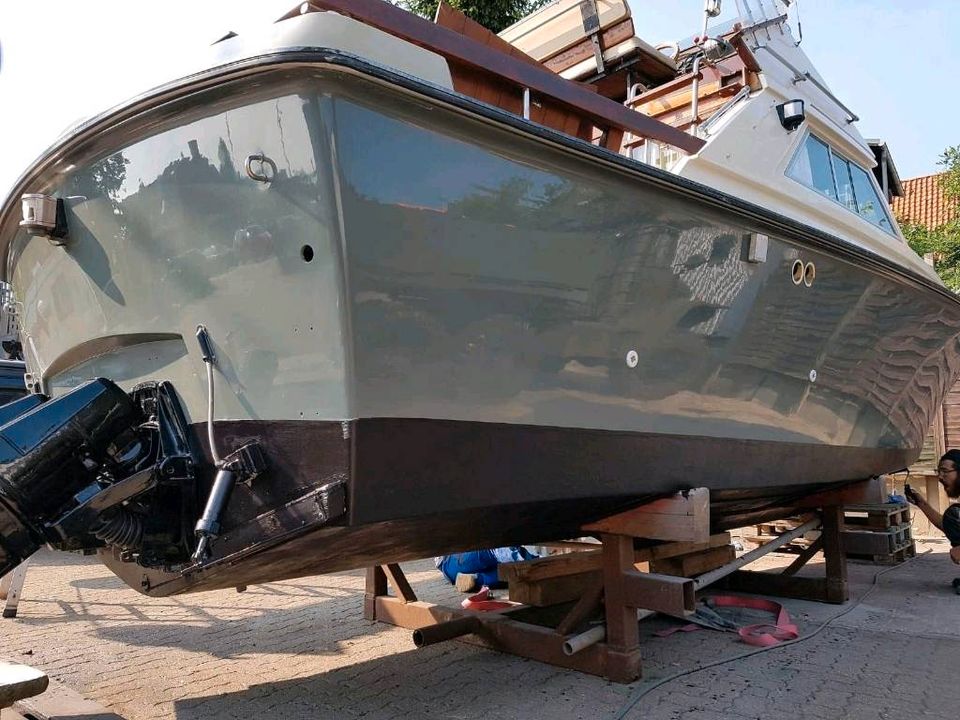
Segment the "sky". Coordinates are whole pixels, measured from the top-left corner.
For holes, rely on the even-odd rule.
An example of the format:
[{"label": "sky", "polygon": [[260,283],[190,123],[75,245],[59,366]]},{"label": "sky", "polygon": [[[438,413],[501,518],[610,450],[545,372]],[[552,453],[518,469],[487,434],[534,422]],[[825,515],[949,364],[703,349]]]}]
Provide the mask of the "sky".
[{"label": "sky", "polygon": [[[148,3],[141,0],[43,0],[1,0],[0,5],[0,134],[4,156],[0,166],[0,196],[5,195],[25,168],[70,125],[175,77],[195,64],[209,44],[230,30],[241,32],[276,19],[297,4],[296,0],[167,0],[163,3]],[[864,137],[886,139],[902,179],[938,172],[937,159],[946,146],[960,145],[960,93],[956,92],[953,69],[960,56],[960,3],[956,0],[798,0],[804,40],[801,45],[835,94],[863,119],[857,124]],[[632,0],[636,34],[651,43],[686,37],[700,32],[703,4],[698,0]],[[736,2],[725,0],[718,23],[737,15]],[[790,15],[795,27],[796,6]]]}]

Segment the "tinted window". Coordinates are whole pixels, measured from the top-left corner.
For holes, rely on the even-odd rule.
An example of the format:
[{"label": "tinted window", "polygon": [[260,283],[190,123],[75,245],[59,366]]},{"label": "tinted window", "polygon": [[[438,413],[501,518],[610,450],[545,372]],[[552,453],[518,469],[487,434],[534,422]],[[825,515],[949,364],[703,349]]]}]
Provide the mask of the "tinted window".
[{"label": "tinted window", "polygon": [[850,163],[837,155],[833,154],[833,165],[838,194],[838,200],[849,209],[857,213],[857,201],[854,195],[854,189],[852,180],[850,174]]},{"label": "tinted window", "polygon": [[873,184],[870,180],[868,173],[858,166],[851,166],[852,177],[858,205],[858,211],[860,215],[869,221],[885,230],[891,230],[891,224],[883,203],[877,193]]},{"label": "tinted window", "polygon": [[831,165],[831,156],[829,148],[826,144],[811,135],[806,140],[799,152],[789,172],[789,176],[816,190],[825,196],[837,199]]},{"label": "tinted window", "polygon": [[812,135],[808,135],[789,168],[787,175],[822,194],[835,200],[851,211],[858,214],[869,222],[889,233],[894,233],[890,216],[867,171],[837,154],[825,143]]}]

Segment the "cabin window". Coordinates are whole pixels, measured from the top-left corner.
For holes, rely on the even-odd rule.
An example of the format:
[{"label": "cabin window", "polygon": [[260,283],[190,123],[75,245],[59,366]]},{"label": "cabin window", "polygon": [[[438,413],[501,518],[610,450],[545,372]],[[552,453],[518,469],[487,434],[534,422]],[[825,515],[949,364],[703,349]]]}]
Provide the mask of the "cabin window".
[{"label": "cabin window", "polygon": [[880,198],[867,172],[858,166],[851,164],[851,170],[858,206],[858,213],[870,222],[887,231],[892,232],[891,224],[885,203]]},{"label": "cabin window", "polygon": [[789,171],[790,176],[826,196],[836,200],[837,196],[831,165],[830,147],[812,135],[807,137]]},{"label": "cabin window", "polygon": [[850,172],[850,163],[846,160],[837,155],[832,155],[834,173],[837,189],[838,198],[839,202],[852,211],[857,212],[857,203],[854,194],[853,184]]},{"label": "cabin window", "polygon": [[812,135],[808,135],[801,146],[787,171],[787,175],[821,194],[834,200],[871,223],[889,233],[893,233],[892,223],[886,207],[867,171],[843,157],[823,141]]}]

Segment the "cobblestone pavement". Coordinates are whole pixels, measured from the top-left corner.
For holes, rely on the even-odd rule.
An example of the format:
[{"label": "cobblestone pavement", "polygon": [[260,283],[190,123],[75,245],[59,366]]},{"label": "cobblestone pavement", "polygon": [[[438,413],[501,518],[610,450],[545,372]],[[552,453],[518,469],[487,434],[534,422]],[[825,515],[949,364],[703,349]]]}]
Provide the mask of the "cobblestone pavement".
[{"label": "cobblestone pavement", "polygon": [[[908,714],[956,720],[960,697],[955,667],[960,660],[960,599],[948,586],[958,569],[948,562],[945,545],[933,545],[933,552],[881,577],[879,587],[855,609],[794,601],[785,603],[805,635],[839,612],[847,612],[811,640],[696,672],[656,689],[632,704],[656,680],[700,664],[737,656],[749,649],[731,635],[706,631],[655,638],[650,635],[670,622],[656,619],[643,622],[645,680],[626,686],[453,642],[415,651],[407,630],[369,623],[361,617],[363,574],[346,573],[252,587],[245,593],[221,592],[156,599],[140,597],[93,560],[44,551],[31,564],[17,620],[0,620],[1,655],[42,668],[57,680],[129,719],[154,718],[204,719],[249,717],[308,718],[551,718],[630,718],[704,720],[761,718],[788,713],[797,720],[900,718]],[[428,561],[404,565],[422,599],[439,601],[456,599]],[[853,597],[865,594],[878,567],[850,564]]]}]

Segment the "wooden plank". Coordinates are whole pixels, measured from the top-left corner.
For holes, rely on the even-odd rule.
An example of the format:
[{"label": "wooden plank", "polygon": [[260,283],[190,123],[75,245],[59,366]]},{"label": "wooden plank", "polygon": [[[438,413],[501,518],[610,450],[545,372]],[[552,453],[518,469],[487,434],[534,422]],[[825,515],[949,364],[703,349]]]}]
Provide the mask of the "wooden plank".
[{"label": "wooden plank", "polygon": [[742,30],[730,36],[728,40],[734,48],[746,69],[754,73],[759,73],[762,69],[754,54],[749,48],[743,37]]},{"label": "wooden plank", "polygon": [[[674,110],[689,108],[692,102],[692,84],[669,94],[644,103],[632,103],[633,107],[640,112],[649,115],[663,114]],[[719,93],[722,89],[719,80],[701,82],[698,89],[698,97],[703,99]]]},{"label": "wooden plank", "polygon": [[[501,564],[498,568],[498,574],[500,579],[509,583],[518,582],[533,582],[549,578],[600,570],[602,564],[601,547],[596,544],[581,543],[577,546],[587,548],[578,552],[544,557],[533,560]],[[634,555],[634,565],[729,545],[732,538],[727,531],[710,536],[706,542],[683,542],[665,543],[635,550]]]},{"label": "wooden plank", "polygon": [[760,594],[823,602],[826,596],[826,578],[793,577],[765,572],[739,570],[720,580],[717,585],[726,589],[740,592]]},{"label": "wooden plank", "polygon": [[616,102],[584,89],[575,83],[568,82],[545,68],[531,65],[435,24],[382,0],[310,0],[304,5],[313,10],[331,10],[364,23],[443,56],[455,62],[492,73],[541,95],[551,98],[571,109],[581,112],[601,126],[613,126],[669,144],[689,153],[699,152],[705,142],[627,108]]},{"label": "wooden plank", "polygon": [[472,19],[462,12],[454,8],[446,2],[441,1],[438,6],[435,23],[474,40],[488,47],[505,53],[517,59],[539,67],[541,65],[537,60]]},{"label": "wooden plank", "polygon": [[[462,636],[458,641],[520,656],[562,667],[596,675],[606,675],[608,656],[606,643],[598,643],[568,657],[563,651],[564,637],[558,634],[551,628],[515,621],[499,613],[483,613],[479,634]],[[472,614],[457,608],[450,608],[420,601],[405,604],[392,597],[379,597],[377,601],[377,616],[381,621],[402,627],[416,629],[456,619]],[[635,673],[620,682],[631,682],[639,676],[639,652],[637,654]]]},{"label": "wooden plank", "polygon": [[528,561],[509,563],[503,563],[498,566],[498,578],[511,584],[517,582],[532,582],[549,578],[591,571],[599,571],[602,566],[602,548],[598,549],[546,557]]},{"label": "wooden plank", "polygon": [[651,564],[651,572],[682,577],[692,577],[716,569],[733,561],[737,557],[733,546],[728,545],[724,547],[713,548],[700,552],[673,558],[660,559]]},{"label": "wooden plank", "polygon": [[602,578],[600,569],[592,571],[543,579],[531,582],[513,581],[509,583],[508,596],[511,601],[517,602],[537,607],[546,607],[576,600],[597,586],[602,586]]},{"label": "wooden plank", "polygon": [[853,483],[838,488],[821,491],[799,499],[791,505],[795,508],[818,508],[830,505],[870,504],[883,503],[886,494],[883,482],[876,478]]},{"label": "wooden plank", "polygon": [[689,491],[686,495],[679,493],[674,496],[658,500],[583,526],[582,531],[613,534],[639,538],[679,541],[706,542],[710,536],[710,526],[709,489],[698,488]]}]

